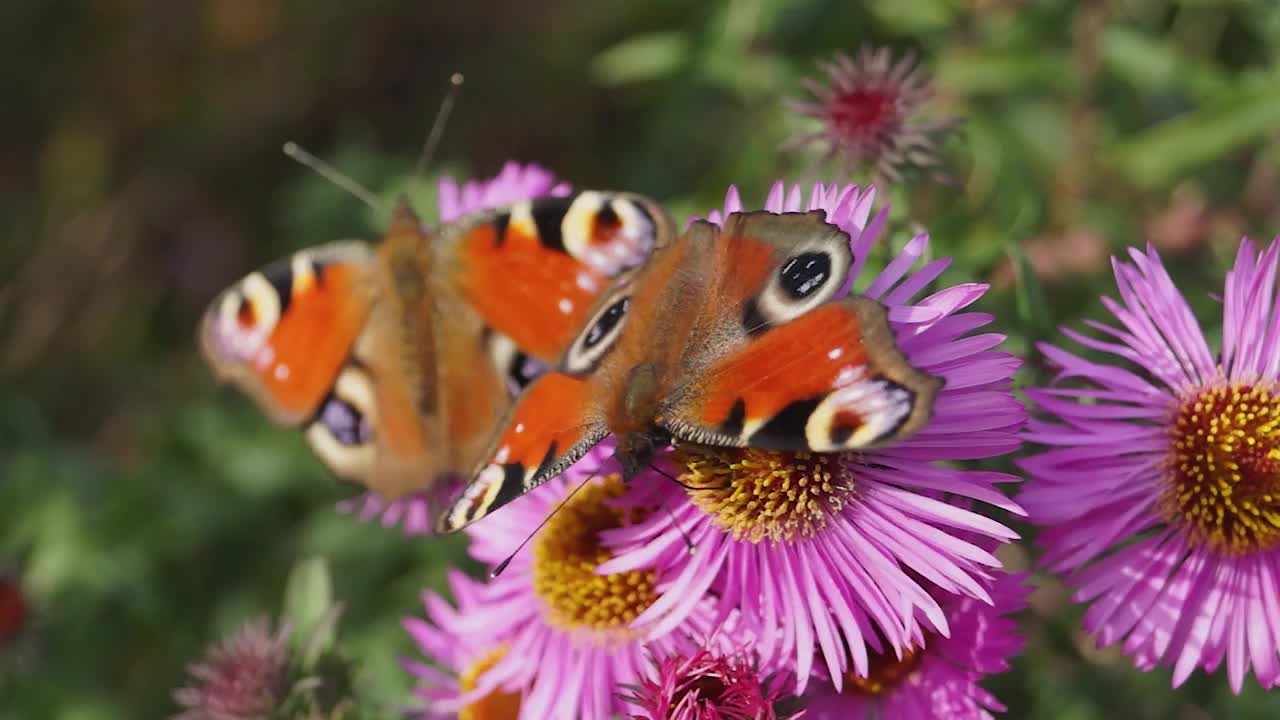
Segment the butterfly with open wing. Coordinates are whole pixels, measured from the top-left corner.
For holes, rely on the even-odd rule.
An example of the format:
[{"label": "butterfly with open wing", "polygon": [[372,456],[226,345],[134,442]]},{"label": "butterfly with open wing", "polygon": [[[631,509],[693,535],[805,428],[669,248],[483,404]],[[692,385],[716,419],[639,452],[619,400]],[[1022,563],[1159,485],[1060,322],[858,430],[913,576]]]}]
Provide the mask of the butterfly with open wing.
[{"label": "butterfly with open wing", "polygon": [[530,381],[530,368],[556,362],[588,318],[596,297],[674,236],[672,221],[654,202],[634,194],[584,191],[565,197],[546,197],[464,217],[435,229],[426,229],[403,198],[382,241],[375,246],[351,240],[304,250],[246,276],[213,300],[201,324],[200,345],[216,376],[246,392],[274,423],[302,429],[313,452],[339,478],[356,482],[390,500],[430,488],[450,476],[465,475],[479,462],[516,389]]},{"label": "butterfly with open wing", "polygon": [[672,443],[819,452],[853,451],[885,445],[910,435],[927,422],[942,381],[912,367],[897,347],[883,306],[860,295],[837,298],[853,262],[849,238],[819,210],[805,213],[733,212],[721,227],[699,220],[599,300],[591,316],[554,371],[543,374],[522,391],[475,468],[472,481],[439,517],[436,530],[447,533],[469,525],[567,469],[610,432],[616,437],[616,457],[625,480],[651,465],[657,451]]}]

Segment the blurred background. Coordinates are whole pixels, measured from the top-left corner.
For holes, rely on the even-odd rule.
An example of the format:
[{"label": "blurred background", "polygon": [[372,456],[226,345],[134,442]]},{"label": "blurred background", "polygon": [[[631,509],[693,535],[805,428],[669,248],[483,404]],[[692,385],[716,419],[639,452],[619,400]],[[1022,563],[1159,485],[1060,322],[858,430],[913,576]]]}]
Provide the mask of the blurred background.
[{"label": "blurred background", "polygon": [[[899,245],[921,226],[932,231],[934,252],[957,258],[943,282],[983,280],[996,287],[980,307],[996,314],[1014,352],[1101,309],[1096,296],[1111,289],[1106,256],[1128,245],[1157,245],[1203,314],[1241,235],[1269,239],[1280,227],[1280,5],[1270,0],[822,0],[465,2],[246,0],[48,0],[0,5],[0,426],[0,621],[0,718],[91,720],[168,717],[186,663],[249,616],[279,610],[290,569],[305,557],[327,557],[336,596],[346,603],[340,647],[354,661],[356,685],[391,709],[408,699],[409,680],[395,659],[415,652],[398,619],[420,611],[419,589],[442,586],[445,567],[461,560],[461,539],[415,540],[334,512],[333,503],[347,496],[309,456],[298,435],[272,429],[244,397],[215,387],[192,342],[198,317],[214,293],[258,265],[300,248],[343,237],[376,237],[385,218],[280,154],[281,143],[294,139],[382,195],[408,186],[429,217],[436,175],[489,176],[507,159],[540,162],[576,186],[628,189],[653,195],[680,216],[718,205],[731,182],[755,205],[773,180],[865,180],[871,175],[778,146],[815,125],[784,106],[834,53],[872,44],[917,54],[938,85],[925,113],[965,118],[942,148],[951,184],[920,176],[882,191],[893,203],[892,241]],[[1095,651],[1060,585],[1042,576],[1025,622],[1031,645],[1013,671],[988,683],[1018,718],[1277,718],[1280,704],[1249,680],[1243,698],[1233,699],[1223,676],[1199,676],[1170,692],[1168,671],[1139,674],[1118,653]],[[428,177],[415,181],[412,167],[454,71],[466,73],[466,83]],[[1010,553],[1014,565],[1031,563],[1031,554]]]}]

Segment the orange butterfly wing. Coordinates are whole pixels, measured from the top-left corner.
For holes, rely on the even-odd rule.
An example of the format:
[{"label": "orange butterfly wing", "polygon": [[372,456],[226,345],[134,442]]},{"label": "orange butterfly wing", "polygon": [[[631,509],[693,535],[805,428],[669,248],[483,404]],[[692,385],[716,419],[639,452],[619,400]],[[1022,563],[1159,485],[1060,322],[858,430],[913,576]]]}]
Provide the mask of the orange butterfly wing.
[{"label": "orange butterfly wing", "polygon": [[634,194],[585,191],[563,198],[543,198],[480,217],[477,223],[460,222],[456,229],[445,230],[442,242],[447,248],[449,275],[457,296],[477,311],[489,326],[511,339],[521,350],[542,361],[554,364],[579,332],[600,293],[609,287],[612,279],[643,263],[653,250],[666,244],[674,233],[671,219],[653,202]]},{"label": "orange butterfly wing", "polygon": [[718,343],[697,345],[688,362],[688,378],[665,405],[658,422],[678,439],[706,444],[825,452],[865,448],[914,432],[927,420],[940,381],[914,370],[897,349],[882,306],[862,296],[834,300],[853,262],[847,235],[825,221],[825,212],[803,213],[731,213],[717,237],[710,298],[703,305],[697,335],[720,338]]},{"label": "orange butterfly wing", "polygon": [[608,432],[595,407],[594,390],[590,380],[555,372],[540,376],[520,396],[502,424],[503,430],[482,455],[485,459],[463,491],[438,518],[437,532],[456,531],[484,517],[572,465]]},{"label": "orange butterfly wing", "polygon": [[236,384],[252,396],[274,422],[289,426],[301,424],[314,414],[330,390],[368,315],[369,302],[362,290],[362,273],[371,251],[363,243],[343,242],[304,251],[249,275],[214,299],[201,324],[200,343],[205,357],[220,380]]},{"label": "orange butterfly wing", "polygon": [[912,368],[895,348],[883,307],[868,298],[853,297],[820,306],[779,326],[767,329],[709,365],[684,401],[667,409],[662,424],[677,438],[704,444],[825,452],[868,448],[914,432],[926,421],[940,382]]}]

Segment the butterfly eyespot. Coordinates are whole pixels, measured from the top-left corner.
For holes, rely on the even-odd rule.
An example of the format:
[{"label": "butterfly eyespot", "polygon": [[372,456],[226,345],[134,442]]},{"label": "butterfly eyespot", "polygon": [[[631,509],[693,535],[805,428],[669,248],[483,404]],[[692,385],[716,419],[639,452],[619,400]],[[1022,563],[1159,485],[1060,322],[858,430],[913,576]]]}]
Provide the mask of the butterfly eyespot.
[{"label": "butterfly eyespot", "polygon": [[634,198],[592,191],[585,191],[578,194],[564,211],[557,238],[568,253],[596,271],[612,276],[642,263],[654,246],[659,227],[645,207]]},{"label": "butterfly eyespot", "polygon": [[252,329],[257,323],[258,314],[251,300],[241,295],[239,301],[239,308],[236,313],[236,320],[239,326],[244,329]]},{"label": "butterfly eyespot", "polygon": [[630,294],[618,296],[605,303],[602,308],[590,321],[566,354],[564,362],[565,368],[570,372],[585,372],[593,368],[613,346],[625,323],[625,319],[630,306]]},{"label": "butterfly eyespot", "polygon": [[340,373],[331,393],[326,399],[315,419],[306,429],[306,440],[319,459],[333,472],[341,478],[359,481],[369,475],[376,461],[375,429],[376,411],[373,386],[369,378],[363,371],[348,365]]},{"label": "butterfly eyespot", "polygon": [[795,299],[800,300],[819,290],[830,276],[831,266],[831,259],[828,254],[816,252],[809,252],[789,259],[779,270],[779,276],[782,289]]},{"label": "butterfly eyespot", "polygon": [[610,305],[590,327],[584,339],[584,347],[589,350],[600,344],[622,320],[629,308],[630,298],[624,298],[619,301]]},{"label": "butterfly eyespot", "polygon": [[354,406],[341,398],[331,395],[325,402],[319,414],[318,422],[323,424],[336,441],[345,446],[364,445],[372,440],[372,432],[368,422],[363,413]]},{"label": "butterfly eyespot", "polygon": [[810,244],[810,246],[798,248],[782,262],[762,292],[747,304],[743,318],[744,328],[752,335],[773,326],[790,321],[831,299],[839,289],[851,265],[851,255],[840,249]]}]

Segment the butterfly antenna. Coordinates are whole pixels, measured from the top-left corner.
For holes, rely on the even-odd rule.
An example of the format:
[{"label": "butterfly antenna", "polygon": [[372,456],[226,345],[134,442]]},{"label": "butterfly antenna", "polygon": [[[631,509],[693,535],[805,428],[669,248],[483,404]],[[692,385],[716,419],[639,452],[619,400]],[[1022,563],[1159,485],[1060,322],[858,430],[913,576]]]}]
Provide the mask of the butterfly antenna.
[{"label": "butterfly antenna", "polygon": [[685,544],[687,553],[692,556],[696,551],[696,546],[676,518],[668,505],[664,502],[662,506],[671,522],[683,539]]},{"label": "butterfly antenna", "polygon": [[454,105],[460,88],[464,81],[464,76],[460,73],[455,72],[450,78],[450,87],[438,110],[419,158],[415,170],[415,177],[420,178],[422,177],[437,147]]},{"label": "butterfly antenna", "polygon": [[348,176],[304,149],[295,142],[289,141],[284,144],[283,149],[285,155],[312,170],[325,179],[359,199],[375,210],[383,211],[387,209],[385,203],[373,193]]},{"label": "butterfly antenna", "polygon": [[695,491],[717,488],[708,488],[693,486],[687,484],[681,481],[676,477],[652,464],[648,467],[686,490]]},{"label": "butterfly antenna", "polygon": [[554,510],[545,517],[532,532],[528,534],[515,550],[496,566],[490,573],[490,579],[496,578],[503,572],[518,553],[526,546],[528,542],[542,530],[547,524],[585,485],[598,476],[598,471],[592,473],[577,486],[556,506]]}]

